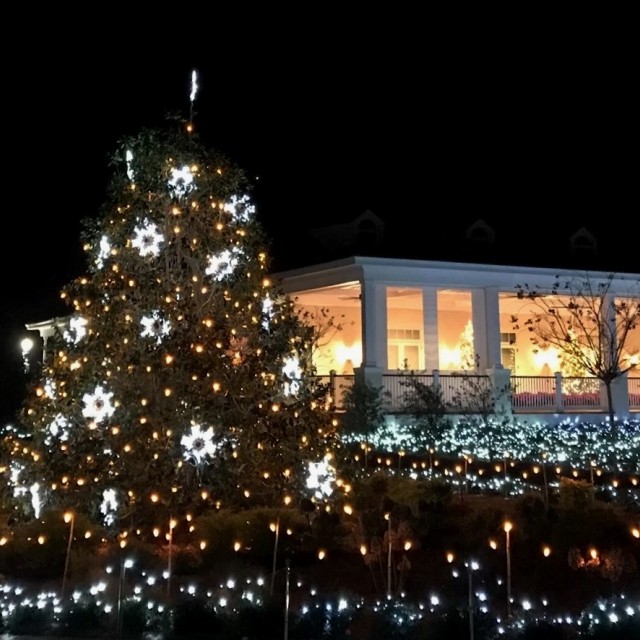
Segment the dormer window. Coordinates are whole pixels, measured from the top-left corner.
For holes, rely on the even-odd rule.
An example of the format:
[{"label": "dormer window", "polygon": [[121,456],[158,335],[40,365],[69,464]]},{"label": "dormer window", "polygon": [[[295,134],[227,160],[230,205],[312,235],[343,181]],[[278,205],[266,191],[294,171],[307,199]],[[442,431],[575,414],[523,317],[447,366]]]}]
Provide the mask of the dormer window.
[{"label": "dormer window", "polygon": [[466,233],[466,240],[477,245],[487,245],[485,246],[493,245],[495,241],[495,232],[490,226],[480,219],[467,228]]},{"label": "dormer window", "polygon": [[581,256],[582,255],[595,256],[597,252],[597,242],[595,238],[585,227],[580,229],[570,237],[570,248],[573,255]]}]

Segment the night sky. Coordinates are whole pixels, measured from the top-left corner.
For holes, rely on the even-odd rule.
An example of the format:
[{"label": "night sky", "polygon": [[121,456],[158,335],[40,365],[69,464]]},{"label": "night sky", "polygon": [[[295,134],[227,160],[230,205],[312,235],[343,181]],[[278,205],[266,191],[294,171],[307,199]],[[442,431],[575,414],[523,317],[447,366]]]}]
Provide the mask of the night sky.
[{"label": "night sky", "polygon": [[335,22],[289,15],[288,27],[268,28],[256,16],[251,30],[238,20],[211,15],[198,31],[197,17],[175,18],[174,31],[124,23],[82,36],[70,28],[32,30],[24,34],[23,49],[38,52],[37,65],[5,62],[3,90],[10,111],[5,126],[5,191],[2,263],[4,294],[0,309],[1,423],[11,422],[24,388],[19,344],[26,324],[65,313],[58,296],[61,287],[85,270],[79,239],[81,218],[94,216],[104,199],[109,157],[120,137],[162,122],[168,113],[188,114],[191,70],[197,69],[200,88],[194,104],[196,127],[204,142],[219,149],[244,168],[254,184],[258,215],[285,262],[287,245],[296,241],[296,229],[352,219],[369,208],[384,220],[413,229],[454,223],[462,216],[496,217],[511,225],[526,222],[536,230],[524,239],[524,250],[533,250],[558,220],[618,231],[624,219],[637,248],[638,227],[637,180],[637,99],[623,42],[606,47],[558,32],[501,35],[485,31],[470,38],[470,31],[450,24],[439,32],[408,14]]}]

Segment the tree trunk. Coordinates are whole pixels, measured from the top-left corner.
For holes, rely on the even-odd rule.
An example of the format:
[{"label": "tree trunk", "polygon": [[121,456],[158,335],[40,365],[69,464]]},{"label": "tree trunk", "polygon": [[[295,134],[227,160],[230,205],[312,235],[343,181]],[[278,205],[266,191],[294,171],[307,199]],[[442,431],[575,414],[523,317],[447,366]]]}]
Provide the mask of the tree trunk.
[{"label": "tree trunk", "polygon": [[609,417],[611,426],[615,426],[615,413],[612,400],[612,394],[611,385],[613,381],[609,380],[604,381],[606,389],[607,401]]}]

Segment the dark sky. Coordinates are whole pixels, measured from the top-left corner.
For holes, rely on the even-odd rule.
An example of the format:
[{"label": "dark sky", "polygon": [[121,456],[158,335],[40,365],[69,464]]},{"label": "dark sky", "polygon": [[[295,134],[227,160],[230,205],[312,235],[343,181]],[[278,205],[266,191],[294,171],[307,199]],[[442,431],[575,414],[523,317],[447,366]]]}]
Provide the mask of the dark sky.
[{"label": "dark sky", "polygon": [[5,281],[0,313],[1,423],[11,420],[24,386],[19,345],[26,323],[50,318],[64,310],[57,297],[61,287],[85,269],[79,241],[80,218],[96,215],[109,176],[107,162],[119,137],[162,121],[168,112],[189,113],[190,71],[198,70],[200,89],[194,104],[196,127],[206,143],[217,147],[246,170],[254,185],[258,216],[281,250],[296,239],[295,229],[353,218],[369,208],[382,218],[414,229],[453,223],[464,216],[497,218],[536,229],[527,238],[532,247],[559,220],[578,224],[586,220],[610,230],[613,217],[626,221],[638,238],[637,162],[638,148],[636,78],[624,41],[602,40],[557,29],[503,32],[499,29],[475,31],[473,25],[424,23],[409,14],[335,20],[291,15],[280,26],[275,16],[267,26],[256,15],[249,29],[241,19],[208,15],[204,29],[196,16],[166,20],[165,29],[120,21],[116,29],[93,17],[94,32],[81,36],[71,27],[48,30],[45,15],[40,29],[25,34],[24,50],[38,52],[36,65],[6,59],[3,80],[5,105],[11,105],[4,132],[5,181],[4,226],[1,272]]}]

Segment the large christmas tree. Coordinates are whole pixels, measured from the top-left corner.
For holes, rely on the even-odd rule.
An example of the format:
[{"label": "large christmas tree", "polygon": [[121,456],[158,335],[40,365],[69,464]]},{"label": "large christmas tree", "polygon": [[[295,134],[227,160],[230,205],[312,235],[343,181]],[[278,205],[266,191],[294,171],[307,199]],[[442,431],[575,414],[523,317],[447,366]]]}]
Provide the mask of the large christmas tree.
[{"label": "large christmas tree", "polygon": [[82,239],[87,257],[87,274],[66,285],[61,294],[70,307],[69,315],[47,344],[47,354],[32,394],[25,400],[18,431],[7,436],[6,473],[13,491],[38,508],[72,508],[121,531],[133,528],[146,532],[171,517],[196,515],[215,506],[286,505],[304,495],[309,464],[322,462],[334,444],[332,419],[323,401],[323,390],[313,383],[311,356],[317,332],[298,317],[291,302],[269,279],[268,243],[251,200],[251,186],[243,171],[221,154],[205,146],[187,123],[175,121],[122,140],[113,156],[113,175],[101,213],[85,222]]}]

